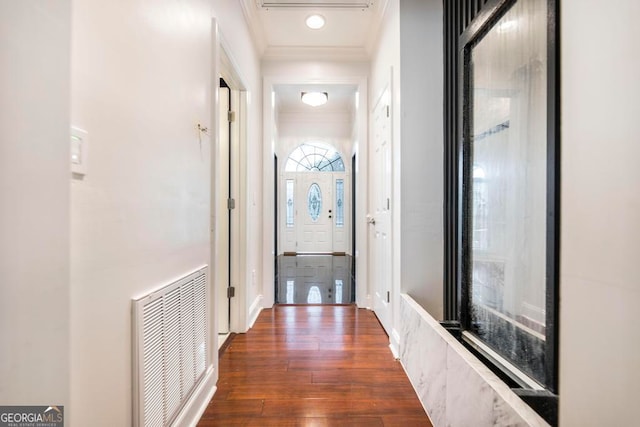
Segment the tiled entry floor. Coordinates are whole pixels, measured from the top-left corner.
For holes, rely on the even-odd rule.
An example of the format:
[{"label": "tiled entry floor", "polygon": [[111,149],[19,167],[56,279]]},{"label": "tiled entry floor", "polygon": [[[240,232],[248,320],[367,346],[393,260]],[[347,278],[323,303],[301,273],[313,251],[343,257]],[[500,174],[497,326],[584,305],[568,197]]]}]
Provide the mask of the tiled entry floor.
[{"label": "tiled entry floor", "polygon": [[277,257],[276,282],[276,302],[283,304],[349,304],[355,302],[355,283],[352,271],[352,257],[348,255],[298,255],[294,256],[282,255]]}]

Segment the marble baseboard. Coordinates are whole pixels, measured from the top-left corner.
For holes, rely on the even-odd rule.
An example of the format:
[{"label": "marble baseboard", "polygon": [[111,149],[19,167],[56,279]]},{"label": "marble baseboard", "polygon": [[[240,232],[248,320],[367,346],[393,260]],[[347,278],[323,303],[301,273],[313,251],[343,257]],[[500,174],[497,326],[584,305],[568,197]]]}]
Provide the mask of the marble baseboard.
[{"label": "marble baseboard", "polygon": [[434,319],[408,295],[403,294],[400,305],[400,359],[406,372],[435,427],[502,426],[549,426],[546,422],[526,404],[502,381],[453,337]]}]

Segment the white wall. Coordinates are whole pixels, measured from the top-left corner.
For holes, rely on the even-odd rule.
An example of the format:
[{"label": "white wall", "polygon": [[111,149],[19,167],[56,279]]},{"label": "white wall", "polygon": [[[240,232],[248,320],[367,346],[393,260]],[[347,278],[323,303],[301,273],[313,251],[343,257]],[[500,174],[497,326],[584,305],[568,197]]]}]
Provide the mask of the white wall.
[{"label": "white wall", "polygon": [[[108,3],[85,0],[73,3],[72,124],[88,131],[91,143],[88,173],[84,179],[72,182],[71,219],[71,265],[72,293],[71,297],[72,367],[71,385],[73,425],[125,426],[131,424],[131,298],[139,296],[181,277],[209,261],[211,142],[205,135],[201,140],[195,128],[198,122],[216,132],[212,122],[212,84],[218,77],[212,75],[212,16],[220,22],[220,32],[229,42],[238,63],[248,68],[250,90],[255,90],[258,63],[247,37],[242,38],[243,19],[240,9],[223,1],[188,0],[181,2],[162,0],[151,3],[140,0]],[[257,92],[251,92],[250,110],[254,126],[259,127],[259,115],[255,114]],[[248,181],[255,182],[260,173],[252,173]],[[248,137],[255,146],[255,132]],[[101,417],[96,417],[96,408],[100,408]],[[252,232],[259,227],[254,221]]]},{"label": "white wall", "polygon": [[[314,113],[282,112],[278,113],[278,122],[279,136],[277,148],[280,154],[285,155],[287,154],[281,150],[280,140],[287,137],[308,139],[313,138],[331,138],[350,139],[353,127],[353,119],[350,112],[346,112]],[[350,148],[345,154],[351,154]]]},{"label": "white wall", "polygon": [[[375,124],[373,120],[374,110],[383,94],[391,93],[391,154],[392,172],[391,195],[391,247],[392,254],[391,267],[392,283],[390,287],[390,314],[380,313],[380,317],[384,319],[389,318],[392,330],[386,331],[390,337],[393,351],[397,353],[399,346],[399,325],[396,318],[399,311],[398,299],[400,295],[401,283],[401,272],[400,268],[402,257],[400,244],[402,239],[400,227],[401,203],[401,161],[400,156],[401,122],[400,57],[400,0],[389,0],[386,5],[371,63],[368,113],[369,117],[370,135],[374,135]],[[368,205],[376,200],[375,194],[382,190],[374,188],[373,182],[369,187],[369,198],[372,202],[367,204],[367,213],[374,213],[373,207]],[[375,162],[370,158],[371,166],[369,176],[384,174],[385,171],[375,171]],[[372,262],[371,267],[371,275],[376,274],[375,267]],[[367,225],[366,234],[370,235],[371,226]],[[372,298],[376,292],[372,289]],[[375,301],[371,306],[376,306]]]},{"label": "white wall", "polygon": [[640,283],[637,266],[640,255],[640,171],[638,164],[640,149],[637,126],[640,64],[636,41],[640,38],[636,17],[640,14],[640,3],[634,0],[623,0],[605,5],[593,0],[563,0],[561,4],[562,81],[561,116],[562,175],[560,349],[560,426],[637,425],[637,397],[640,393],[640,334],[637,305],[640,300]]},{"label": "white wall", "polygon": [[263,156],[262,125],[262,77],[260,61],[244,18],[241,1],[215,0],[215,15],[218,19],[222,43],[242,84],[242,89],[246,94],[247,104],[244,118],[246,123],[245,146],[241,147],[240,155],[244,160],[240,173],[245,179],[242,191],[241,207],[244,211],[240,232],[240,236],[246,248],[246,259],[239,264],[245,269],[240,276],[245,280],[239,285],[245,289],[240,292],[243,305],[239,332],[246,330],[258,314],[265,284],[271,286],[273,278],[265,277],[262,268],[263,257],[262,248],[262,239],[255,236],[262,236],[264,223],[270,228],[270,223],[263,222],[262,167]]},{"label": "white wall", "polygon": [[401,233],[400,250],[402,254],[421,254],[418,261],[414,256],[402,257],[400,268],[401,291],[410,295],[436,319],[442,319],[443,313],[443,135],[443,38],[442,0],[403,0],[400,4],[400,86],[401,92],[400,121],[401,202],[400,221]]},{"label": "white wall", "polygon": [[392,1],[388,3],[371,66],[370,106],[374,106],[379,96],[391,80],[392,108],[392,154],[393,176],[391,209],[392,213],[393,275],[392,296],[393,338],[399,329],[399,302],[400,292],[408,293],[435,318],[442,318],[442,256],[443,246],[442,223],[442,95],[442,6],[440,1]]},{"label": "white wall", "polygon": [[334,147],[342,155],[346,168],[350,170],[351,159],[353,148],[352,132],[354,125],[351,114],[347,112],[317,113],[287,113],[279,112],[278,117],[278,137],[276,141],[276,153],[281,164],[280,172],[283,172],[289,154],[302,143],[309,141],[321,141]]},{"label": "white wall", "polygon": [[69,164],[69,125],[70,85],[69,72],[71,7],[69,1],[46,2],[27,0],[0,2],[0,167],[0,405],[64,405],[69,409]]},{"label": "white wall", "polygon": [[[399,0],[388,0],[384,16],[378,34],[378,38],[372,58],[370,73],[370,83],[369,87],[370,97],[370,101],[369,110],[372,110],[389,81],[392,70],[394,75],[392,88],[394,105],[393,112],[399,110],[400,100],[399,94],[400,92],[399,71],[400,65],[400,19]],[[400,115],[392,114],[393,122],[394,140],[399,139],[400,131]]]}]

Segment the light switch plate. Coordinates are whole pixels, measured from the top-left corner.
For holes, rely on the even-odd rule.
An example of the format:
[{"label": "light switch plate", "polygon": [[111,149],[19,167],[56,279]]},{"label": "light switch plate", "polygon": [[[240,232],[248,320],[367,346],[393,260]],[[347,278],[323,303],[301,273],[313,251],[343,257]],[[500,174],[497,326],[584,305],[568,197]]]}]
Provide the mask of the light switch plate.
[{"label": "light switch plate", "polygon": [[80,175],[86,175],[87,169],[89,142],[88,132],[76,127],[71,127],[71,138],[70,142],[71,146],[70,154],[71,168],[72,173]]}]

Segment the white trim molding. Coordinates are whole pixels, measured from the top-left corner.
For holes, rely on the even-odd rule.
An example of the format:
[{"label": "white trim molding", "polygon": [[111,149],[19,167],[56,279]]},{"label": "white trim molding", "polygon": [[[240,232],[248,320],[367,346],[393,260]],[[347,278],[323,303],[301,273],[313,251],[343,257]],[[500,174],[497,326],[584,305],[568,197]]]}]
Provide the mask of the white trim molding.
[{"label": "white trim molding", "polygon": [[217,389],[218,371],[211,365],[205,373],[205,377],[194,392],[186,402],[184,406],[172,424],[172,427],[186,426],[195,427],[201,418],[214,395]]},{"label": "white trim molding", "polygon": [[262,59],[265,60],[316,60],[339,61],[361,62],[369,60],[369,55],[364,47],[336,47],[302,46],[267,46],[263,52]]}]

